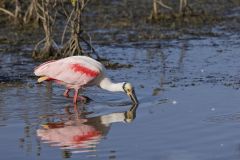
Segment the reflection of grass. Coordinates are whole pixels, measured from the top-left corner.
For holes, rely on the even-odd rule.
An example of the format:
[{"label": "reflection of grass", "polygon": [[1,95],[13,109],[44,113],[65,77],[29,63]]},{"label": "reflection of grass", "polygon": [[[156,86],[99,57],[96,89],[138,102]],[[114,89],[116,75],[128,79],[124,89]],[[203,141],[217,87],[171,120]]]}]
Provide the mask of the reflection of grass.
[{"label": "reflection of grass", "polygon": [[105,67],[109,69],[113,69],[114,71],[114,69],[123,68],[130,68],[134,66],[131,64],[125,64],[115,63],[105,59],[104,60],[100,60],[101,62],[102,63],[103,63]]},{"label": "reflection of grass", "polygon": [[168,27],[172,29],[180,28],[185,27],[185,28],[192,27],[199,27],[205,25],[213,25],[218,23],[222,21],[223,19],[223,17],[206,13],[202,12],[204,13],[191,13],[187,14],[171,13],[161,13],[158,17],[157,19],[153,19],[149,21],[155,23],[160,23],[162,27]]},{"label": "reflection of grass", "polygon": [[[85,18],[95,21],[94,25],[90,23],[85,26],[94,30],[97,28],[99,30],[103,29],[110,31],[105,33],[95,32],[93,34],[94,39],[103,42],[115,42],[115,43],[131,41],[137,41],[159,39],[175,39],[181,37],[183,34],[190,35],[194,34],[194,36],[203,34],[206,36],[215,36],[215,34],[210,31],[211,27],[218,25],[228,25],[228,23],[232,23],[226,15],[234,8],[240,6],[240,0],[234,0],[229,1],[225,0],[212,1],[202,0],[197,0],[189,1],[189,5],[192,9],[187,10],[183,13],[178,13],[178,1],[174,0],[166,1],[167,5],[172,7],[174,10],[168,10],[160,8],[158,14],[158,18],[154,20],[152,19],[149,20],[149,15],[152,8],[151,1],[141,0],[136,1],[132,0],[124,2],[120,2],[112,4],[110,3],[104,5],[104,7],[100,7],[103,4],[92,1],[87,13],[86,12]],[[193,31],[190,29],[196,29]]]}]

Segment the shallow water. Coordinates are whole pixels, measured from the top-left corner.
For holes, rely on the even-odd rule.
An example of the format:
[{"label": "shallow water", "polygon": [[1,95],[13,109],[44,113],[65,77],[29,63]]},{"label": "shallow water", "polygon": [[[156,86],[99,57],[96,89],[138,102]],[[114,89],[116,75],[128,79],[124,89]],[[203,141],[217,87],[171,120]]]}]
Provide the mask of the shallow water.
[{"label": "shallow water", "polygon": [[115,81],[128,81],[134,84],[138,98],[140,102],[139,106],[132,106],[127,96],[120,93],[113,94],[96,88],[89,88],[82,93],[94,99],[89,104],[79,105],[79,113],[74,113],[71,99],[67,99],[62,96],[64,88],[54,84],[36,84],[31,71],[36,65],[29,57],[20,56],[16,53],[2,54],[0,58],[1,68],[0,78],[1,82],[0,87],[0,149],[1,157],[6,160],[15,159],[99,159],[137,159],[192,160],[199,159],[203,160],[224,159],[240,159],[240,142],[238,138],[240,134],[239,81],[240,55],[239,49],[240,35],[228,35],[223,37],[157,42],[135,43],[107,46],[96,46],[98,52],[119,63],[134,64],[132,68],[113,70],[109,70],[109,76]]}]

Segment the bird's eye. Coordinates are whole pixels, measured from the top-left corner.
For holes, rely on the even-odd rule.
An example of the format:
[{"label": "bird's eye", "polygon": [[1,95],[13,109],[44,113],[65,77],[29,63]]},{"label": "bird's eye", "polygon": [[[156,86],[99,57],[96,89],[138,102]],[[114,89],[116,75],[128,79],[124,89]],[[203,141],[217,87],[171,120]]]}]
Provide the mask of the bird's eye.
[{"label": "bird's eye", "polygon": [[130,92],[130,89],[127,89],[127,92]]}]

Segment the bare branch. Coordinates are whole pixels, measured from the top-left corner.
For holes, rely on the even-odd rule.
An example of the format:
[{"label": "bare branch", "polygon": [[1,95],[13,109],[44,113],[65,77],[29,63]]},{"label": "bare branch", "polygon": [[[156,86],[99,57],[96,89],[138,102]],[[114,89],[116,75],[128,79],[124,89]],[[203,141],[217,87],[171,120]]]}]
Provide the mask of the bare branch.
[{"label": "bare branch", "polygon": [[158,4],[165,8],[172,10],[173,8],[163,3],[162,0],[155,1],[158,3]]},{"label": "bare branch", "polygon": [[74,12],[74,11],[73,9],[69,17],[68,18],[67,22],[64,28],[64,29],[61,40],[61,43],[62,45],[65,37],[65,34],[71,19]]},{"label": "bare branch", "polygon": [[15,15],[11,12],[3,8],[0,8],[0,11],[4,12],[6,14],[10,15],[10,16],[15,18]]}]

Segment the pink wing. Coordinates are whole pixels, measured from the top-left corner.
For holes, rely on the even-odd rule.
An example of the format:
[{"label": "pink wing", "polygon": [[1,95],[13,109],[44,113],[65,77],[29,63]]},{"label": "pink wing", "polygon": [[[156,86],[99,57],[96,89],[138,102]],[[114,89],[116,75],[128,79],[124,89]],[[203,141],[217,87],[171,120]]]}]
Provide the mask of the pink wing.
[{"label": "pink wing", "polygon": [[[80,86],[84,85],[93,80],[100,74],[101,70],[101,68],[99,68],[99,62],[89,58],[78,56],[74,56],[76,57],[70,57],[55,61],[50,61],[43,64],[36,68],[34,72],[36,76],[46,76],[50,78],[58,80],[71,85],[75,85]],[[94,62],[95,63],[97,64],[95,66]]]}]

